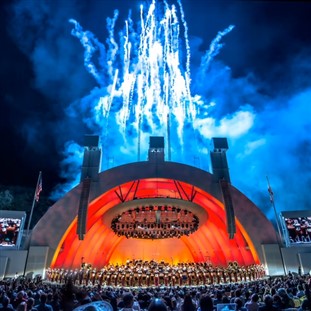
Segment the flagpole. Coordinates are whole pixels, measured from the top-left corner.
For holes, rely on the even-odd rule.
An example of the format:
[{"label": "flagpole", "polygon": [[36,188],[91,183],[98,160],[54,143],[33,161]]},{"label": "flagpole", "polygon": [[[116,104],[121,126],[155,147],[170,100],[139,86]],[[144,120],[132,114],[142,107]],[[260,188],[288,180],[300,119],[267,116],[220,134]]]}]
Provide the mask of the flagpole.
[{"label": "flagpole", "polygon": [[275,204],[274,199],[274,194],[270,185],[269,179],[267,175],[266,177],[268,185],[268,191],[270,195],[270,201],[274,211],[275,217],[278,233],[277,237],[278,245],[282,263],[283,270],[285,275],[286,275],[286,271],[285,264],[281,248],[283,243],[282,242],[282,237],[279,222]]},{"label": "flagpole", "polygon": [[38,191],[42,176],[42,172],[40,170],[37,182],[33,199],[31,211],[29,218],[27,229],[27,235],[29,235],[29,232],[32,219],[34,208],[38,198]]},{"label": "flagpole", "polygon": [[274,201],[274,195],[272,191],[268,177],[269,176],[266,176],[268,185],[268,191],[270,195],[270,201],[274,211],[276,222],[278,233],[281,243],[282,241],[282,237],[277,213]]}]

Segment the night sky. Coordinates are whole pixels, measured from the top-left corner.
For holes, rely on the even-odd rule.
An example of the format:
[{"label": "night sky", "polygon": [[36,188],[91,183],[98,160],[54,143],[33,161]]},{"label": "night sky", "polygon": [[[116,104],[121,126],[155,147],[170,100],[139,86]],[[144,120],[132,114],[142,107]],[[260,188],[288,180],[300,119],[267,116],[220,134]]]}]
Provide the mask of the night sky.
[{"label": "night sky", "polygon": [[[230,1],[182,0],[187,25],[191,54],[192,92],[201,95],[205,102],[215,102],[215,106],[208,110],[208,115],[213,121],[202,125],[202,137],[227,136],[229,143],[228,159],[232,184],[247,195],[271,217],[266,177],[269,176],[278,210],[310,210],[311,168],[311,20],[311,2],[289,1]],[[115,0],[97,0],[87,1],[61,0],[39,1],[23,0],[19,1],[3,0],[0,5],[1,41],[0,71],[1,77],[0,91],[1,109],[1,153],[2,167],[0,177],[0,184],[34,186],[39,172],[43,171],[43,188],[46,194],[62,188],[56,185],[72,181],[78,173],[79,158],[71,148],[70,141],[82,145],[84,134],[94,134],[86,121],[89,117],[86,110],[74,109],[98,88],[98,84],[84,66],[84,50],[78,39],[71,34],[73,26],[68,20],[72,18],[79,22],[83,29],[91,32],[104,44],[107,37],[106,18],[113,16],[114,9],[118,9],[120,13],[115,29],[121,29],[131,8],[133,21],[139,20],[139,5],[149,1]],[[223,30],[230,25],[235,25],[234,29],[222,39],[223,46],[212,62],[205,79],[199,79],[196,74],[202,57],[219,31]],[[207,169],[208,156],[199,159],[197,163],[191,163]],[[250,117],[246,120],[242,118],[240,112],[245,112]],[[118,141],[111,142],[117,145]]]}]

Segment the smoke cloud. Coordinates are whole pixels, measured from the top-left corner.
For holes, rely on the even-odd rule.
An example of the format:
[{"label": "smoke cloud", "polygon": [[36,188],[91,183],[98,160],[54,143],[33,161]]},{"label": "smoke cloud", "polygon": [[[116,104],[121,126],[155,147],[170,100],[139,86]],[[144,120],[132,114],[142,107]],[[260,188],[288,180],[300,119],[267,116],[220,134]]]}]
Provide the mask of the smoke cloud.
[{"label": "smoke cloud", "polygon": [[[16,43],[33,64],[34,86],[47,99],[40,108],[52,116],[47,125],[56,145],[61,149],[60,177],[66,181],[66,186],[57,187],[53,193],[55,199],[79,181],[82,150],[79,144],[83,135],[90,133],[100,135],[105,154],[102,169],[137,160],[137,140],[139,128],[141,132],[141,159],[146,159],[149,135],[166,135],[167,113],[171,112],[170,125],[177,129],[172,134],[172,161],[188,163],[209,171],[208,150],[210,137],[227,137],[229,142],[228,159],[232,183],[258,205],[270,218],[274,217],[269,201],[266,176],[268,176],[275,195],[276,206],[279,211],[310,209],[308,189],[311,185],[311,125],[310,121],[311,111],[310,59],[311,43],[302,35],[293,42],[294,50],[285,41],[289,33],[298,31],[299,25],[294,24],[294,30],[288,24],[283,30],[268,16],[264,16],[266,5],[257,6],[249,13],[250,7],[230,6],[223,10],[207,1],[205,10],[195,13],[190,10],[191,4],[185,0],[184,13],[176,2],[174,10],[169,4],[170,19],[153,13],[144,8],[144,22],[153,28],[152,15],[169,24],[170,35],[175,41],[160,41],[170,49],[163,53],[161,46],[149,45],[155,58],[153,67],[162,70],[153,76],[153,82],[160,82],[157,89],[147,89],[156,93],[149,98],[165,94],[170,102],[180,100],[186,105],[182,108],[160,101],[155,105],[139,92],[147,83],[141,78],[148,76],[142,68],[148,64],[139,58],[145,46],[140,45],[141,19],[139,8],[133,2],[132,13],[128,15],[129,3],[125,6],[119,0],[110,5],[100,1],[92,2],[92,6],[81,5],[74,1],[53,1],[44,3],[35,1],[17,1],[11,8],[10,32]],[[23,126],[30,145],[38,138],[42,124],[25,119]],[[170,79],[166,74],[174,75],[174,81],[166,85],[177,87],[167,89],[160,83],[165,78]],[[198,28],[200,18],[209,20],[205,35]],[[256,26],[251,18],[260,13],[267,21]],[[179,87],[181,92],[169,93]],[[119,17],[114,11],[120,8]],[[163,60],[163,54],[170,57]],[[150,43],[146,37],[145,45]],[[197,33],[192,32],[192,25]]]}]

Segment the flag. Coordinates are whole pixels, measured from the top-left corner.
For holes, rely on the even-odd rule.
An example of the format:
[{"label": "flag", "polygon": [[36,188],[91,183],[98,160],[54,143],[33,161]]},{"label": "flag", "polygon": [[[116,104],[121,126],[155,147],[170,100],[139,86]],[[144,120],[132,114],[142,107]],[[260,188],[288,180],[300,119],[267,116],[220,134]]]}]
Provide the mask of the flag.
[{"label": "flag", "polygon": [[268,191],[270,198],[270,202],[273,203],[274,203],[274,194],[270,185],[269,179],[267,175],[266,177],[268,186]]},{"label": "flag", "polygon": [[28,234],[29,232],[30,226],[34,209],[36,202],[40,201],[39,200],[39,196],[42,190],[42,173],[40,170],[39,174],[35,191],[34,196],[33,203],[32,201],[32,206],[30,214],[27,229]]},{"label": "flag", "polygon": [[274,200],[274,194],[271,187],[270,186],[269,184],[268,190],[270,197],[270,202],[273,202]]},{"label": "flag", "polygon": [[38,202],[39,200],[39,196],[42,190],[42,174],[40,171],[39,175],[36,188],[35,193],[35,201]]}]

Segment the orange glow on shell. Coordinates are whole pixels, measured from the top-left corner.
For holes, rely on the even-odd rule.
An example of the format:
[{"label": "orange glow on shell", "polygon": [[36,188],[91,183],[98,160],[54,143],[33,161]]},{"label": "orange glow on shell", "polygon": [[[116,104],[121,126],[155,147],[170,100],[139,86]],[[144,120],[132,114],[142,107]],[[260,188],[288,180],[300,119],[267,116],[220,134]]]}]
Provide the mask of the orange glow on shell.
[{"label": "orange glow on shell", "polygon": [[[173,180],[152,178],[140,180],[138,188],[132,187],[132,181],[111,189],[91,202],[88,209],[87,230],[84,240],[80,241],[76,233],[77,227],[77,218],[74,219],[61,240],[55,252],[51,266],[55,268],[64,268],[71,269],[80,268],[82,256],[85,262],[89,263],[98,268],[108,264],[121,264],[133,259],[154,260],[177,264],[179,262],[199,262],[208,261],[216,265],[226,266],[231,261],[235,261],[242,265],[247,265],[259,263],[258,255],[246,231],[236,218],[236,233],[234,239],[230,240],[226,228],[226,215],[223,204],[208,193],[195,187],[196,194],[192,202],[202,207],[206,212],[208,216],[204,224],[200,224],[200,229],[189,236],[157,240],[139,239],[126,238],[115,235],[111,228],[104,225],[103,216],[107,211],[120,203],[120,199],[115,193],[121,191],[128,194],[127,198],[133,198],[136,189],[135,197],[141,198],[149,198],[156,197],[180,199],[180,195],[177,191]],[[189,197],[193,190],[193,186],[183,182],[179,182]],[[186,200],[186,195],[182,193],[182,199]]]}]

